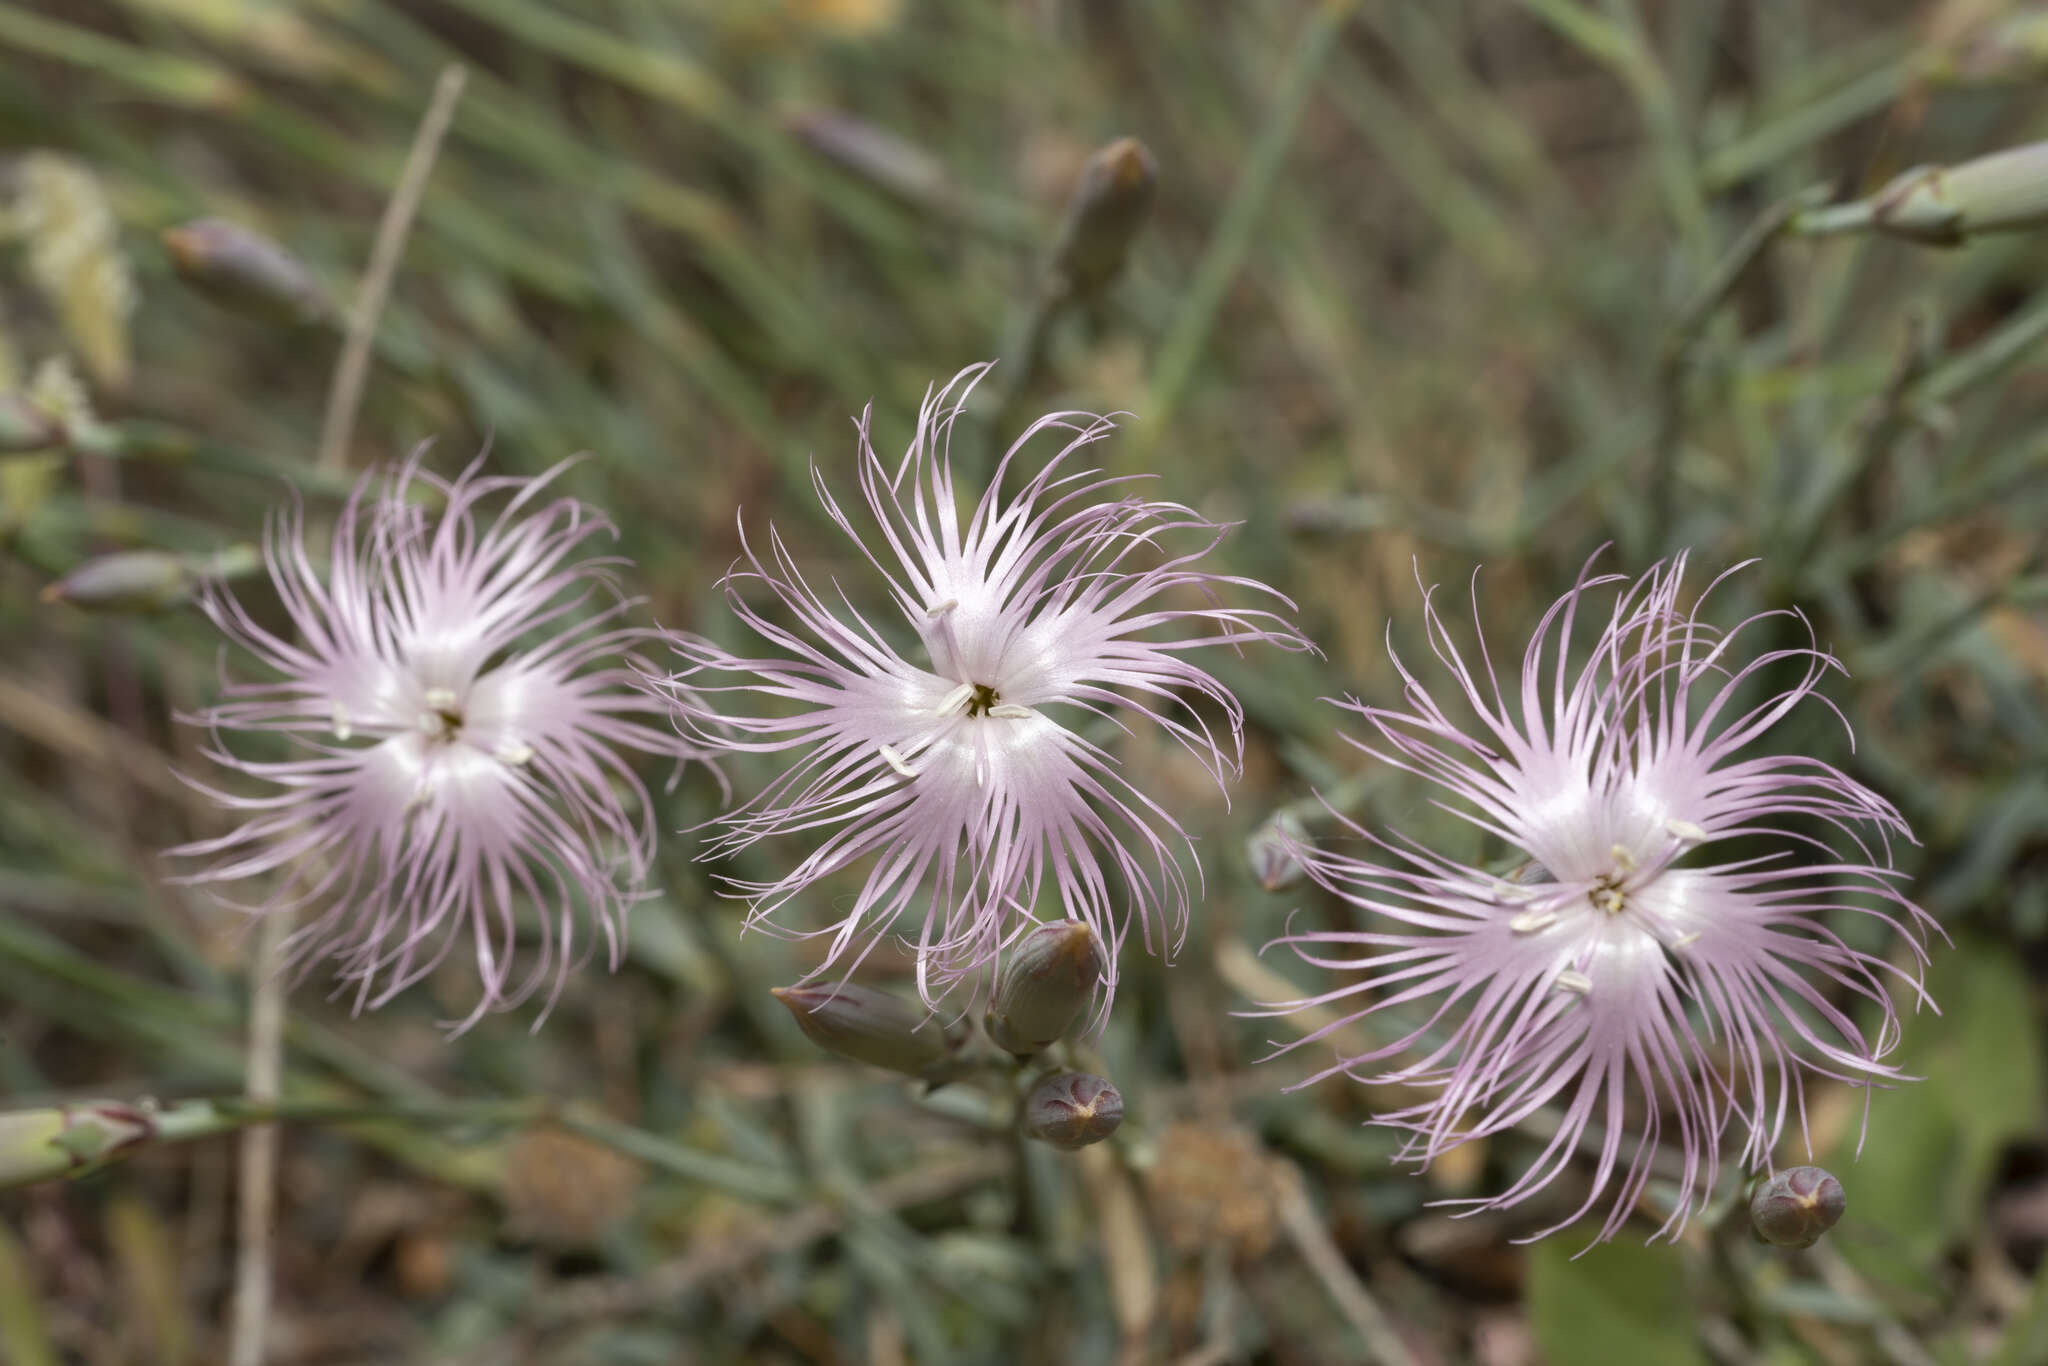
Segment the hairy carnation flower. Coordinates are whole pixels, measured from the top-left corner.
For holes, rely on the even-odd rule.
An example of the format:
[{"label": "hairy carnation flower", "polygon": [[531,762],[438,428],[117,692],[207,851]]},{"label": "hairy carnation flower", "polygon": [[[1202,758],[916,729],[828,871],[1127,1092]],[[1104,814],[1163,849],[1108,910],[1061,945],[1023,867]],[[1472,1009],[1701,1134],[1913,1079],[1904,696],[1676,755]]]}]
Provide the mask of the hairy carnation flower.
[{"label": "hairy carnation flower", "polygon": [[[208,617],[276,677],[224,686],[224,699],[195,718],[213,733],[209,757],[265,786],[260,796],[205,790],[243,821],[233,832],[171,851],[215,860],[185,880],[206,883],[275,879],[256,912],[322,906],[291,938],[294,956],[333,955],[358,1007],[381,1005],[465,943],[475,957],[483,994],[463,1028],[491,1009],[515,1006],[545,982],[552,1000],[567,971],[601,934],[616,966],[628,907],[638,898],[654,841],[646,790],[620,753],[630,749],[682,758],[698,752],[647,715],[656,710],[632,647],[652,632],[610,624],[631,607],[609,575],[620,560],[587,558],[586,542],[614,533],[608,521],[573,499],[547,496],[555,471],[536,478],[480,476],[481,458],[451,484],[423,470],[418,454],[380,481],[366,475],[336,519],[324,576],[307,553],[303,511],[294,501],[266,524],[266,561],[291,629],[274,633],[224,590],[203,597]],[[285,759],[241,757],[227,745],[232,732],[278,733],[297,751]],[[519,903],[538,910],[538,954],[522,977],[513,968]],[[410,500],[418,492],[443,505],[433,512]],[[480,506],[503,494],[495,516]]]},{"label": "hairy carnation flower", "polygon": [[[1225,686],[1185,656],[1204,647],[1262,642],[1306,650],[1307,642],[1271,612],[1220,606],[1217,591],[1240,588],[1280,598],[1264,585],[1196,567],[1226,530],[1178,504],[1121,495],[1125,481],[1074,468],[1075,455],[1114,429],[1106,417],[1059,412],[1037,420],[1005,454],[986,492],[963,523],[946,449],[952,424],[983,365],[927,398],[906,455],[893,472],[872,449],[865,415],[859,422],[859,483],[880,542],[863,535],[814,471],[814,485],[828,513],[878,573],[921,651],[906,656],[840,593],[819,594],[772,527],[766,560],[749,545],[726,583],[734,613],[776,652],[749,658],[704,642],[683,642],[688,682],[706,694],[748,695],[769,705],[753,715],[717,716],[685,701],[681,719],[736,750],[791,756],[788,768],[754,800],[725,815],[709,856],[733,854],[771,836],[826,830],[810,853],[779,879],[729,882],[754,903],[749,923],[762,922],[805,888],[865,860],[866,881],[829,934],[828,969],[852,946],[864,953],[907,910],[921,905],[916,941],[920,988],[929,1001],[993,964],[1031,926],[1041,890],[1050,887],[1067,917],[1085,921],[1107,944],[1105,984],[1111,990],[1126,921],[1112,912],[1113,888],[1120,882],[1145,942],[1172,945],[1185,923],[1189,890],[1174,848],[1188,839],[1174,816],[1122,778],[1111,755],[1073,726],[1093,715],[1123,729],[1133,715],[1159,724],[1224,784],[1241,763],[1241,708]],[[1033,435],[1061,431],[1066,444],[1009,498],[1002,481]],[[1214,732],[1189,699],[1204,698],[1221,711],[1228,735]],[[743,594],[760,589],[789,616],[777,623]],[[1176,554],[1160,547],[1181,532],[1194,541]]]},{"label": "hairy carnation flower", "polygon": [[[1365,930],[1293,933],[1284,940],[1315,966],[1364,972],[1362,979],[1275,1011],[1361,1002],[1342,1023],[1420,1003],[1420,1020],[1391,1041],[1322,1072],[1435,1090],[1434,1098],[1378,1118],[1411,1134],[1403,1156],[1424,1163],[1461,1142],[1516,1126],[1547,1104],[1562,1107],[1554,1136],[1510,1189],[1478,1205],[1508,1207],[1544,1188],[1585,1142],[1598,1156],[1591,1192],[1563,1228],[1613,1191],[1600,1239],[1616,1233],[1648,1181],[1661,1136],[1675,1129],[1678,1209],[1658,1232],[1673,1235],[1715,1186],[1721,1137],[1732,1123],[1743,1135],[1742,1160],[1764,1165],[1811,1073],[1859,1085],[1899,1078],[1882,1059],[1897,1041],[1899,1022],[1880,978],[1892,965],[1845,942],[1829,923],[1838,914],[1866,915],[1903,934],[1919,964],[1930,919],[1898,890],[1888,840],[1912,836],[1892,805],[1841,771],[1807,755],[1741,755],[1807,697],[1837,661],[1808,642],[1737,660],[1736,637],[1777,613],[1760,614],[1722,635],[1679,604],[1683,554],[1620,591],[1588,660],[1575,673],[1566,665],[1574,619],[1593,591],[1623,576],[1585,577],[1545,613],[1524,656],[1518,690],[1504,695],[1483,642],[1475,673],[1424,594],[1430,642],[1479,724],[1461,727],[1398,658],[1408,709],[1348,704],[1378,732],[1364,752],[1436,783],[1461,800],[1450,809],[1528,860],[1510,881],[1346,821],[1385,861],[1302,847],[1301,860],[1314,881],[1371,915]],[[1834,997],[1835,989],[1873,1003],[1882,1021],[1870,1039]],[[1746,686],[1764,670],[1799,672],[1788,688],[1744,705]],[[1642,1132],[1624,1165],[1624,1134],[1634,1125]]]}]

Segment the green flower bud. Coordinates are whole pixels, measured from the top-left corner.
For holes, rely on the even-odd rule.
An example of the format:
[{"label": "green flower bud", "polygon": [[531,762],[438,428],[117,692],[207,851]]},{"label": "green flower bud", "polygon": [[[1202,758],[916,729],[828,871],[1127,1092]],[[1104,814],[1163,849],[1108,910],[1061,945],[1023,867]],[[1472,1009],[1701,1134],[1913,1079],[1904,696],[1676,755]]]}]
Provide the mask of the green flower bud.
[{"label": "green flower bud", "polygon": [[188,598],[193,582],[189,565],[183,557],[166,551],[144,549],[112,553],[86,561],[60,580],[45,587],[41,596],[45,602],[67,602],[80,607],[116,611],[159,611],[179,604]]},{"label": "green flower bud", "polygon": [[1812,211],[1799,219],[1802,230],[1813,233],[1871,230],[1926,244],[1954,246],[1979,233],[2030,229],[2048,225],[2048,141],[2002,150],[1952,166],[1924,165],[1904,171],[1869,198]]},{"label": "green flower bud", "polygon": [[986,1019],[989,1035],[999,1046],[1018,1056],[1031,1056],[1066,1035],[1074,1027],[1105,971],[1097,937],[1085,922],[1065,921],[1041,926],[1025,937],[1008,956],[998,975],[995,994]]},{"label": "green flower bud", "polygon": [[0,1115],[0,1189],[57,1177],[109,1158],[153,1136],[157,1127],[152,1113],[120,1102],[100,1101]]},{"label": "green flower bud", "polygon": [[841,1056],[910,1075],[921,1075],[946,1059],[952,1046],[938,1020],[889,993],[847,982],[831,986],[774,988],[771,993],[790,1010],[801,1030],[823,1049]]},{"label": "green flower bud", "polygon": [[1780,1247],[1809,1248],[1839,1221],[1845,1211],[1846,1199],[1842,1184],[1830,1173],[1817,1167],[1801,1166],[1783,1170],[1758,1183],[1750,1203],[1751,1222],[1760,1240]]},{"label": "green flower bud", "polygon": [[1255,877],[1265,890],[1272,892],[1284,890],[1300,882],[1305,871],[1294,851],[1294,846],[1307,843],[1307,829],[1300,819],[1288,812],[1279,812],[1267,821],[1248,839],[1246,847],[1248,861]]},{"label": "green flower bud", "polygon": [[1062,1150],[1076,1150],[1108,1138],[1120,1126],[1124,1110],[1122,1096],[1108,1080],[1094,1075],[1066,1072],[1045,1077],[1031,1090],[1024,1103],[1021,1120],[1024,1135]]},{"label": "green flower bud", "polygon": [[273,240],[239,224],[208,217],[162,231],[161,237],[179,277],[227,306],[262,317],[299,325],[327,319],[334,312],[328,295],[302,261]]}]

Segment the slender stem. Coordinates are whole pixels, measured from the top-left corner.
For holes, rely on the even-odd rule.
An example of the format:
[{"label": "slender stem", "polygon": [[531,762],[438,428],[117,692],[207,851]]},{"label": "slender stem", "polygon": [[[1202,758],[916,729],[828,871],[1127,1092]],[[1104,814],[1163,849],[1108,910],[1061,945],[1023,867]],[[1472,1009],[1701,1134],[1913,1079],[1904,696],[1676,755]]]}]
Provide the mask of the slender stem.
[{"label": "slender stem", "polygon": [[[335,475],[343,471],[366,378],[375,330],[432,167],[466,80],[466,69],[455,64],[443,69],[382,218],[329,390],[315,462],[318,471]],[[272,1254],[278,1135],[273,1125],[259,1124],[244,1130],[238,1164],[238,1249],[230,1335],[230,1366],[263,1366],[272,1288]],[[252,998],[245,1084],[248,1100],[259,1107],[276,1101],[280,1089],[284,1016],[282,948],[290,929],[290,913],[274,910],[260,922],[251,966]]]},{"label": "slender stem", "polygon": [[[273,1124],[256,1124],[242,1134],[237,1176],[237,1256],[231,1326],[231,1366],[262,1366],[272,1288],[272,1233],[275,1203],[278,1132]],[[268,1106],[279,1096],[282,1067],[283,997],[282,946],[290,928],[288,913],[270,913],[259,921],[252,961],[252,999],[244,1092],[252,1106]]]},{"label": "slender stem", "polygon": [[1336,1305],[1364,1341],[1368,1360],[1387,1366],[1417,1366],[1417,1360],[1369,1290],[1357,1276],[1307,1200],[1299,1171],[1292,1171],[1280,1201],[1280,1222],[1290,1241]]},{"label": "slender stem", "polygon": [[315,464],[325,473],[343,470],[367,373],[375,331],[430,172],[466,81],[466,68],[453,64],[442,71],[431,102],[416,133],[397,184],[380,223],[367,270],[349,319],[344,343],[330,387]]}]

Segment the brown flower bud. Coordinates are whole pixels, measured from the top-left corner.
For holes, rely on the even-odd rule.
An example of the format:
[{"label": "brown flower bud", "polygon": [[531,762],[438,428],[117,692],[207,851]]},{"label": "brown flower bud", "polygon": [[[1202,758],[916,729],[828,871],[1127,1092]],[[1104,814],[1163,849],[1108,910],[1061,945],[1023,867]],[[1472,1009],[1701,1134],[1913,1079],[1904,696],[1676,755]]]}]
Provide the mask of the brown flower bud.
[{"label": "brown flower bud", "polygon": [[1138,139],[1126,136],[1110,142],[1091,155],[1069,200],[1066,215],[1053,251],[1052,271],[1059,290],[1067,297],[1086,301],[1106,288],[1122,269],[1130,247],[1148,214],[1157,184],[1157,163],[1148,149]]},{"label": "brown flower bud", "polygon": [[1758,1184],[1750,1202],[1751,1222],[1759,1238],[1772,1245],[1796,1248],[1810,1247],[1839,1221],[1846,1209],[1845,1191],[1837,1178],[1821,1168],[1801,1166],[1779,1171]]},{"label": "brown flower bud", "polygon": [[1107,1079],[1088,1074],[1065,1072],[1046,1077],[1033,1088],[1025,1100],[1021,1120],[1024,1135],[1062,1150],[1076,1150],[1108,1138],[1120,1126],[1124,1110],[1122,1096]]},{"label": "brown flower bud", "polygon": [[1008,956],[1001,969],[987,1020],[989,1035],[999,1046],[1018,1056],[1031,1056],[1066,1035],[1075,1025],[1104,972],[1098,939],[1086,922],[1065,921],[1041,926],[1025,937]]}]

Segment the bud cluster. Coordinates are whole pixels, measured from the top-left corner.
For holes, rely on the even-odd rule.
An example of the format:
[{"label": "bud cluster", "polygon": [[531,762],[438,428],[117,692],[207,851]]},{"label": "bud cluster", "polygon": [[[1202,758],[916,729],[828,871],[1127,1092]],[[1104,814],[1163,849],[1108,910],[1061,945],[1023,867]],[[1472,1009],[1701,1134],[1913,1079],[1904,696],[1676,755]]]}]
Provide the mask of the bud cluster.
[{"label": "bud cluster", "polygon": [[[790,1010],[803,1034],[830,1053],[940,1085],[979,1069],[1013,1074],[1021,1088],[1026,1065],[1076,1031],[1107,972],[1100,941],[1091,927],[1077,920],[1034,927],[1009,953],[998,971],[984,1023],[989,1049],[969,1028],[946,1028],[936,1016],[889,992],[849,982],[835,985],[775,988],[772,993]],[[1061,1069],[1039,1076],[1024,1094],[1017,1121],[1024,1136],[1068,1151],[1108,1138],[1121,1123],[1122,1096],[1106,1078]]]}]

